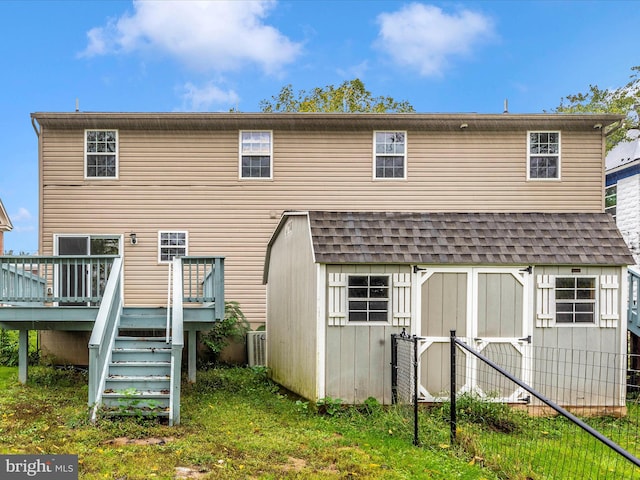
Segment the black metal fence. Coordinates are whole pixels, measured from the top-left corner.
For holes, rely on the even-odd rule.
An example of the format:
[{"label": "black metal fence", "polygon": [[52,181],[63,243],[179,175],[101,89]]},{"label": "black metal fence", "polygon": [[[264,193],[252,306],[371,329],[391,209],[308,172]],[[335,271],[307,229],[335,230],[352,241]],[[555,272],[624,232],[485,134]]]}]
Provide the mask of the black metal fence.
[{"label": "black metal fence", "polygon": [[[518,349],[507,343],[478,347],[475,339],[462,339],[451,335],[450,362],[431,366],[420,360],[422,338],[404,334],[392,336],[392,369],[393,399],[403,416],[402,423],[413,427],[413,443],[424,448],[443,449],[449,442],[448,451],[496,471],[501,478],[520,479],[640,479],[640,387],[638,383],[640,358],[636,355],[530,346]],[[443,373],[451,382],[449,388],[426,402],[424,382],[430,372]]]},{"label": "black metal fence", "polygon": [[419,337],[407,335],[404,329],[401,334],[393,334],[391,339],[392,351],[392,403],[396,405],[407,405],[412,407],[413,433],[413,441],[414,445],[419,445],[418,390],[418,347]]}]

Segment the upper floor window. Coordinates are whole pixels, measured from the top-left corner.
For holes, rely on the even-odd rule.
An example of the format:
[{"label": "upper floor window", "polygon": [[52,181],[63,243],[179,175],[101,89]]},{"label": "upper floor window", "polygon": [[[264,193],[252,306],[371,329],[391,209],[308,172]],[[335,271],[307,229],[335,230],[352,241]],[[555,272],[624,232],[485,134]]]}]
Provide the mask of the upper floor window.
[{"label": "upper floor window", "polygon": [[385,275],[350,275],[348,278],[348,322],[387,322],[389,319],[389,311],[390,287],[389,276]]},{"label": "upper floor window", "polygon": [[617,195],[617,184],[615,184],[610,186],[606,187],[605,192],[605,212],[611,214],[614,218],[616,217]]},{"label": "upper floor window", "polygon": [[374,178],[379,179],[406,179],[406,132],[398,132],[378,131],[374,133],[375,142],[374,151]]},{"label": "upper floor window", "polygon": [[596,279],[593,277],[555,277],[556,323],[595,323],[596,317]]},{"label": "upper floor window", "polygon": [[174,257],[186,256],[188,254],[187,250],[188,242],[188,235],[186,231],[159,231],[158,259],[160,263],[166,263],[172,261]]},{"label": "upper floor window", "polygon": [[560,179],[560,132],[528,132],[528,179]]},{"label": "upper floor window", "polygon": [[117,178],[118,172],[118,134],[117,130],[85,130],[85,172],[86,178]]},{"label": "upper floor window", "polygon": [[241,178],[261,178],[268,179],[272,178],[272,131],[240,131],[240,174]]}]

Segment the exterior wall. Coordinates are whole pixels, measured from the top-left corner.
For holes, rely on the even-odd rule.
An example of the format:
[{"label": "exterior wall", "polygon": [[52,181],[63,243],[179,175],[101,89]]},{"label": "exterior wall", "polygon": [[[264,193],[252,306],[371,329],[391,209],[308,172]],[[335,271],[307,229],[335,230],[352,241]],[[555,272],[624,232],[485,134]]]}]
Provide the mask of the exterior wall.
[{"label": "exterior wall", "polygon": [[[580,267],[580,273],[572,272],[572,267],[557,267],[548,266],[534,268],[534,275],[582,275],[589,276],[614,275],[618,276],[617,305],[620,318],[614,328],[606,328],[601,320],[598,325],[566,325],[541,327],[534,322],[532,341],[534,351],[539,352],[539,357],[534,359],[533,372],[537,372],[532,380],[533,387],[562,404],[572,406],[624,406],[624,378],[626,370],[625,358],[622,354],[626,353],[626,323],[627,277],[626,267]],[[532,282],[532,298],[535,318],[536,292],[536,282]],[[596,312],[600,311],[600,287],[596,299]],[[620,393],[620,397],[615,397],[616,391]],[[601,280],[596,280],[599,287]],[[615,401],[620,403],[611,405]]]},{"label": "exterior wall", "polygon": [[[137,234],[138,245],[124,243],[126,304],[130,305],[163,305],[166,300],[166,266],[157,263],[157,235],[159,230],[188,230],[190,255],[224,255],[226,259],[226,298],[239,302],[248,319],[255,324],[265,321],[265,289],[261,280],[266,245],[283,210],[327,209],[346,210],[425,211],[572,211],[599,212],[603,211],[602,164],[602,135],[598,132],[562,131],[561,181],[526,181],[526,131],[407,131],[407,180],[373,180],[373,130],[333,131],[273,130],[273,180],[238,179],[238,130],[119,130],[119,178],[115,180],[84,180],[84,129],[56,129],[41,127],[41,254],[53,254],[53,234]],[[402,130],[397,121],[389,130]]]},{"label": "exterior wall", "polygon": [[[327,316],[326,321],[325,378],[325,392],[323,396],[342,399],[345,403],[352,404],[362,403],[369,397],[373,397],[383,404],[391,404],[391,335],[402,331],[403,327],[387,325],[383,326],[353,325],[329,325]],[[359,265],[327,266],[327,273],[386,274],[402,273],[409,274],[412,270],[407,266]],[[329,312],[328,302],[325,306],[325,311]],[[410,332],[410,325],[405,329]],[[325,288],[329,287],[328,279]]]},{"label": "exterior wall", "polygon": [[635,175],[618,180],[617,184],[616,213],[616,223],[635,259],[637,265],[640,263],[640,175]]},{"label": "exterior wall", "polygon": [[267,348],[267,361],[271,377],[280,384],[303,397],[313,399],[317,399],[318,358],[317,317],[317,266],[313,261],[307,216],[290,217],[272,247],[267,288],[267,312],[269,320]]}]

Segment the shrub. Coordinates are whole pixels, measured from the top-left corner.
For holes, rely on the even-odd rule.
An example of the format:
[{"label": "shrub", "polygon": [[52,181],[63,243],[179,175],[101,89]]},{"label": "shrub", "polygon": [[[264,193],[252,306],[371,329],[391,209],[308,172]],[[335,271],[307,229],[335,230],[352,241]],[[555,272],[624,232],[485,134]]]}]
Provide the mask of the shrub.
[{"label": "shrub", "polygon": [[241,309],[238,302],[229,301],[225,303],[225,316],[223,320],[216,321],[210,330],[201,334],[201,340],[208,348],[212,354],[214,363],[218,361],[220,354],[225,347],[229,345],[231,340],[238,341],[243,341],[246,334],[250,329],[249,323]]}]

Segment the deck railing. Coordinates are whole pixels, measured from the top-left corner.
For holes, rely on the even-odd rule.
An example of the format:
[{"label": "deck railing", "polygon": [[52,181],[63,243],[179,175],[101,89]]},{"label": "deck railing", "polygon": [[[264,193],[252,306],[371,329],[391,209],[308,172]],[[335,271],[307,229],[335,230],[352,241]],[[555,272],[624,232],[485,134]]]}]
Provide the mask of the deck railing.
[{"label": "deck railing", "polygon": [[638,307],[640,298],[640,269],[634,266],[628,268],[628,286],[629,290],[628,295],[627,326],[628,330],[635,334],[636,336],[640,336],[640,321],[638,313]]},{"label": "deck railing", "polygon": [[[220,320],[224,318],[224,257],[216,256],[211,257],[199,256],[180,257],[182,263],[181,267],[176,264],[174,266],[174,276],[180,277],[181,271],[184,289],[182,298],[184,303],[192,303],[213,304],[215,311],[215,318]],[[174,303],[176,298],[174,295]]]},{"label": "deck railing", "polygon": [[79,256],[63,255],[61,256],[0,256],[0,303],[13,305],[57,303],[67,305],[79,305],[98,304],[102,299],[115,256],[111,255],[97,256]]}]

